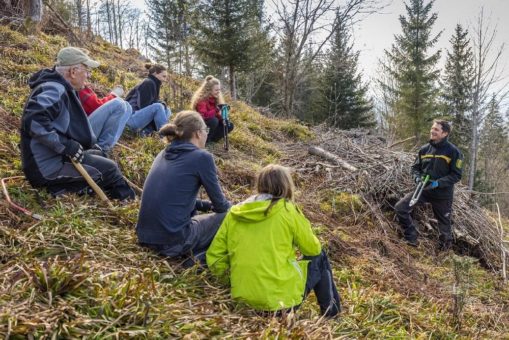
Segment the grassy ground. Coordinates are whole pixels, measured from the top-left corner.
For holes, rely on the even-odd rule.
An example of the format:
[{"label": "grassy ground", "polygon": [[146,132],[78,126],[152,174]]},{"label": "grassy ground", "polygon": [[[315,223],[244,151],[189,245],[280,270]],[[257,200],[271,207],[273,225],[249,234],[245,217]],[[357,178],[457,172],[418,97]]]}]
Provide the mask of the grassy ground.
[{"label": "grassy ground", "polygon": [[[179,337],[194,338],[418,338],[448,339],[461,338],[509,339],[509,289],[494,274],[483,269],[474,258],[457,256],[453,253],[437,254],[434,248],[435,239],[425,240],[420,249],[408,248],[400,242],[394,229],[384,231],[365,214],[366,208],[361,200],[346,193],[316,192],[315,188],[326,179],[324,173],[309,174],[295,173],[299,191],[298,200],[329,253],[344,306],[342,316],[334,321],[319,318],[314,296],[309,297],[298,312],[276,317],[259,315],[231,300],[227,289],[196,268],[182,270],[177,261],[167,261],[137,246],[134,230],[139,202],[107,209],[94,197],[78,197],[71,195],[54,199],[43,191],[35,191],[23,180],[10,183],[9,192],[13,199],[45,217],[37,222],[0,205],[0,335],[13,338],[117,338],[122,337],[157,338]],[[232,149],[226,154],[218,144],[212,147],[222,184],[229,199],[236,203],[250,194],[256,170],[271,162],[290,164],[306,156],[305,144],[314,138],[313,133],[295,122],[268,119],[241,102],[234,102],[232,113],[236,128],[231,137]],[[0,48],[0,150],[0,177],[21,175],[17,131],[23,103],[28,93],[25,83],[31,73],[44,66],[50,66],[59,48],[67,45],[64,39],[52,36],[26,37],[0,26],[0,41],[7,41]],[[103,66],[92,75],[95,85],[105,90],[120,82],[127,88],[139,81],[143,66],[136,55],[124,52],[105,43],[96,43],[91,53],[105,64],[114,60],[114,66]],[[154,138],[138,139],[128,134],[120,141],[129,148],[117,147],[113,155],[128,178],[141,186],[154,157],[165,145],[162,141]],[[166,87],[164,95],[170,100],[175,93],[190,94],[198,83],[188,79],[175,78],[174,83],[184,88]],[[175,107],[180,103],[169,101]]]}]

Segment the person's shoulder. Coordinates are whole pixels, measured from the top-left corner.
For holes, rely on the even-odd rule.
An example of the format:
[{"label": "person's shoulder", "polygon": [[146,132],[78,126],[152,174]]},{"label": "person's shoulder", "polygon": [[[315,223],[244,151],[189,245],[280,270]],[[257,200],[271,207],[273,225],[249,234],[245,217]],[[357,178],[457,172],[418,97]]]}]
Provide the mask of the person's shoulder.
[{"label": "person's shoulder", "polygon": [[460,150],[456,145],[449,141],[447,141],[447,147],[449,148],[455,153],[461,154],[461,151]]},{"label": "person's shoulder", "polygon": [[85,86],[85,87],[78,91],[78,94],[81,96],[96,93],[89,87]]},{"label": "person's shoulder", "polygon": [[419,153],[427,151],[430,147],[431,145],[429,142],[424,144],[419,148],[419,152],[421,152]]},{"label": "person's shoulder", "polygon": [[64,96],[67,90],[65,85],[59,82],[55,81],[47,81],[41,83],[36,87],[33,90],[32,96],[36,96],[43,93],[47,100],[51,100],[52,99],[56,101],[60,100],[60,98]]},{"label": "person's shoulder", "polygon": [[201,160],[205,161],[214,162],[214,160],[213,156],[210,152],[205,149],[202,149],[198,148],[193,152],[195,155],[195,157],[199,157]]}]

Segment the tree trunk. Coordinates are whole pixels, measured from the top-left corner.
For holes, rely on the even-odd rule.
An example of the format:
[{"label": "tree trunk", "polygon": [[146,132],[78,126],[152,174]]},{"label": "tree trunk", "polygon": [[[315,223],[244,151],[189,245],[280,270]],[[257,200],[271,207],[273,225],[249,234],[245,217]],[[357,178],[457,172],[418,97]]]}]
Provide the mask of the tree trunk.
[{"label": "tree trunk", "polygon": [[28,34],[33,34],[39,31],[39,26],[41,22],[43,13],[43,7],[42,0],[25,0],[25,7],[24,5],[25,13],[25,27]]},{"label": "tree trunk", "polygon": [[109,41],[112,42],[113,42],[113,35],[112,24],[111,15],[110,4],[108,0],[106,0],[106,10],[108,25]]},{"label": "tree trunk", "polygon": [[90,0],[86,0],[87,14],[86,12],[87,18],[87,34],[90,38],[92,35],[92,28],[91,17]]},{"label": "tree trunk", "polygon": [[475,176],[477,164],[476,165],[477,160],[478,140],[479,140],[478,135],[478,121],[477,123],[479,113],[474,110],[472,120],[472,137],[470,149],[470,156],[471,158],[469,167],[468,186],[468,190],[473,190],[475,182]]},{"label": "tree trunk", "polygon": [[116,5],[114,0],[111,1],[112,14],[111,16],[113,20],[113,31],[114,35],[113,36],[114,40],[114,44],[118,45],[118,31],[117,18],[117,14],[118,8],[116,8]]},{"label": "tree trunk", "polygon": [[235,75],[235,70],[233,65],[230,65],[229,67],[230,85],[230,93],[233,101],[237,100],[236,82]]}]

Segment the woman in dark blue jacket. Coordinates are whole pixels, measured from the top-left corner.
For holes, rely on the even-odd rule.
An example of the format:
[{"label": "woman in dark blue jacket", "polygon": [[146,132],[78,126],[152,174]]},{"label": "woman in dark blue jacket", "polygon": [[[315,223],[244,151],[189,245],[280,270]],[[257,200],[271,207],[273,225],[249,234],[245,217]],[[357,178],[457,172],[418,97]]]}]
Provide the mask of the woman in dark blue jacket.
[{"label": "woman in dark blue jacket", "polygon": [[155,131],[158,131],[163,125],[167,123],[171,115],[171,111],[159,100],[160,88],[164,80],[165,82],[168,76],[165,66],[157,64],[153,65],[147,64],[145,65],[149,73],[148,77],[130,91],[127,95],[125,100],[131,105],[133,112],[126,125],[131,129],[139,133],[143,136],[148,135]]},{"label": "woman in dark blue jacket", "polygon": [[[230,206],[221,189],[218,181],[217,172],[212,155],[204,149],[207,137],[208,129],[199,113],[192,111],[184,111],[177,114],[173,122],[165,125],[159,132],[171,142],[155,159],[144,185],[138,222],[136,228],[138,239],[141,245],[150,248],[163,256],[174,257],[192,255],[204,260],[204,253],[210,244]],[[211,201],[202,200],[197,198],[198,192],[202,185]],[[215,213],[196,215],[196,211],[207,212],[211,210]]]}]

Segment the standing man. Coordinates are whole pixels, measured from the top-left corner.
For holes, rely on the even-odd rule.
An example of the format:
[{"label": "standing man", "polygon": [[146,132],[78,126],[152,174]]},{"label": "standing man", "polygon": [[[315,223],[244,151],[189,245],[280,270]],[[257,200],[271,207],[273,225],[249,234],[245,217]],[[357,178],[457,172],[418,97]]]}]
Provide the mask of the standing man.
[{"label": "standing man", "polygon": [[112,198],[121,200],[134,198],[134,193],[124,179],[118,167],[112,160],[98,155],[103,153],[94,150],[96,139],[88,119],[77,96],[77,91],[83,87],[89,76],[91,68],[97,67],[99,63],[91,59],[85,50],[68,46],[59,51],[55,67],[51,69],[43,69],[34,74],[29,81],[31,91],[24,108],[21,124],[21,143],[22,167],[26,177],[33,187],[46,187],[54,196],[67,192],[77,192],[86,189],[87,183],[74,167],[71,160],[81,163],[93,180]]},{"label": "standing man", "polygon": [[[439,249],[444,251],[449,249],[452,244],[451,218],[454,189],[454,184],[461,180],[463,157],[458,148],[447,140],[451,130],[450,122],[436,119],[433,123],[430,133],[430,140],[428,144],[422,146],[412,167],[412,174],[416,183],[420,183],[426,175],[430,176],[429,181],[422,194],[415,206],[427,203],[431,203],[434,214],[438,221],[439,235]],[[418,235],[413,221],[410,215],[413,208],[409,206],[413,193],[406,194],[396,205],[395,209],[400,223],[404,231],[404,237],[407,243],[412,246],[417,246]]]}]

